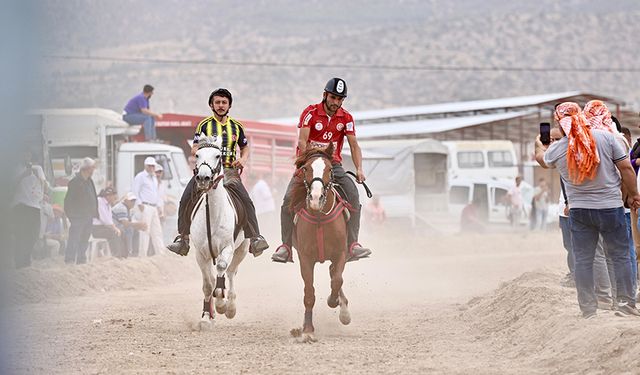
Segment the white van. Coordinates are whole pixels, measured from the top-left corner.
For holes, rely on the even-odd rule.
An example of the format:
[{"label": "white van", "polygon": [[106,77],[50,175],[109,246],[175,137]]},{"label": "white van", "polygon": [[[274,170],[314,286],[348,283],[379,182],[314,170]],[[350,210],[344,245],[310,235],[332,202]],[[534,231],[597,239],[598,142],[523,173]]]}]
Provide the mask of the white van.
[{"label": "white van", "polygon": [[[450,185],[449,198],[449,213],[457,217],[461,215],[463,208],[476,197],[480,203],[480,215],[487,221],[493,223],[509,223],[507,196],[509,191],[515,184],[514,179],[482,179],[476,180],[458,179]],[[521,181],[521,188],[524,206],[520,223],[524,224],[529,222],[529,214],[531,211],[531,202],[533,197],[534,187],[526,182]],[[547,223],[558,222],[558,204],[551,203],[548,208]]]},{"label": "white van", "polygon": [[450,185],[458,179],[476,180],[491,179],[501,179],[512,180],[518,175],[517,158],[515,148],[512,142],[507,140],[489,140],[485,141],[449,141],[441,142],[449,149],[448,162],[448,173]]}]

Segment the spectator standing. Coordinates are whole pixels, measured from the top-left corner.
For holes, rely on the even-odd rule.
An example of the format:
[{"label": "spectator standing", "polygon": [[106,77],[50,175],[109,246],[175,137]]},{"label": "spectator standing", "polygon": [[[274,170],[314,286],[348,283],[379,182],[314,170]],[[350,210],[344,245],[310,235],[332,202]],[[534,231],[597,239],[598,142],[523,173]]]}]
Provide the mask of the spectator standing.
[{"label": "spectator standing", "polygon": [[275,212],[275,202],[269,184],[264,180],[263,176],[260,176],[252,188],[249,194],[253,202],[255,207],[256,215],[261,216],[270,213]]},{"label": "spectator standing", "polygon": [[[628,154],[630,155],[630,134],[628,138],[622,133],[622,127],[620,123],[610,112],[606,105],[601,100],[592,100],[586,103],[584,110],[585,116],[589,122],[591,128],[604,130],[613,134]],[[625,203],[628,192],[622,185],[622,195],[625,206],[624,210],[627,230],[627,234],[629,239],[629,251],[632,268],[633,290],[636,291],[637,287],[637,266],[636,253],[633,238],[633,232],[631,224],[631,210]],[[614,269],[609,266],[609,271],[614,281]],[[612,288],[615,294],[615,286],[612,280]],[[608,263],[611,263],[610,257],[607,252]]]},{"label": "spectator standing", "polygon": [[589,128],[586,119],[577,103],[563,103],[556,107],[554,118],[558,122],[565,137],[549,146],[542,145],[538,136],[536,140],[536,159],[543,168],[557,167],[564,181],[570,207],[569,214],[571,222],[572,245],[575,258],[575,272],[578,301],[584,318],[596,316],[597,300],[594,290],[593,263],[599,235],[603,237],[604,244],[614,263],[617,292],[617,310],[625,314],[640,315],[635,306],[635,293],[632,289],[631,270],[625,221],[620,188],[622,182],[629,194],[628,203],[634,208],[640,207],[640,196],[636,186],[634,173],[625,150],[610,132]]},{"label": "spectator standing", "polygon": [[119,258],[127,257],[123,252],[121,232],[116,226],[113,220],[112,205],[117,201],[117,194],[113,188],[108,187],[103,189],[98,196],[98,217],[93,219],[92,235],[96,238],[102,238],[107,240],[112,255]]},{"label": "spectator standing", "polygon": [[15,190],[12,203],[12,221],[14,225],[13,232],[15,237],[14,246],[14,260],[16,268],[22,268],[30,266],[32,253],[36,242],[40,234],[41,222],[41,207],[44,196],[44,190],[46,182],[43,170],[40,166],[34,166],[31,161],[32,154],[27,151],[24,155],[23,163],[19,166],[13,182]]},{"label": "spectator standing", "polygon": [[82,160],[79,172],[69,181],[67,193],[64,200],[64,206],[65,212],[70,221],[69,236],[68,242],[65,254],[65,263],[70,264],[76,263],[83,264],[87,262],[86,253],[92,228],[93,218],[98,217],[98,204],[95,187],[92,177],[95,167],[96,162],[92,159],[87,157]]},{"label": "spectator standing", "polygon": [[548,186],[544,178],[540,178],[538,185],[534,190],[533,202],[535,207],[535,224],[532,229],[538,229],[542,231],[546,230],[547,216],[548,212],[549,200],[549,191]]},{"label": "spectator standing", "polygon": [[520,219],[522,215],[523,209],[523,200],[521,187],[522,177],[518,176],[515,179],[515,185],[508,191],[507,196],[508,201],[509,205],[509,215],[511,224],[513,228],[518,228],[520,224]]},{"label": "spectator standing", "polygon": [[138,173],[135,177],[133,183],[133,192],[136,197],[137,211],[135,215],[136,221],[140,221],[145,223],[147,227],[147,231],[140,231],[139,236],[139,241],[138,256],[143,257],[148,255],[149,242],[151,242],[156,255],[163,253],[164,246],[162,238],[162,232],[160,220],[158,213],[159,198],[158,187],[158,181],[155,174],[156,164],[156,160],[152,157],[146,157],[144,164],[144,170]]},{"label": "spectator standing", "polygon": [[129,100],[124,109],[123,120],[131,125],[143,125],[145,140],[150,141],[157,139],[156,132],[155,121],[162,119],[162,115],[151,111],[149,102],[154,90],[153,86],[147,84],[143,87],[143,91]]},{"label": "spectator standing", "polygon": [[156,165],[155,173],[158,185],[158,212],[161,223],[164,223],[165,218],[164,211],[164,207],[166,195],[166,191],[164,181],[164,167],[160,164]]},{"label": "spectator standing", "polygon": [[[374,195],[369,203],[365,207],[365,218],[367,222],[375,224],[383,224],[386,219],[386,213],[384,208],[381,202],[379,195]],[[463,214],[464,217],[464,211]]]}]

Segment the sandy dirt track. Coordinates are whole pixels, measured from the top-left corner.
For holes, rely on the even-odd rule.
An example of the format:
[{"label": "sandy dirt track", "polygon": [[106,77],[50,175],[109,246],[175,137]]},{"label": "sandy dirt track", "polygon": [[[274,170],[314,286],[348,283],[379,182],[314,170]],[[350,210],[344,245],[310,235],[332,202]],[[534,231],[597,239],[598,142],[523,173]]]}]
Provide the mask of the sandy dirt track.
[{"label": "sandy dirt track", "polygon": [[350,301],[352,324],[342,327],[336,312],[325,305],[329,292],[327,264],[316,266],[316,301],[314,321],[318,343],[301,345],[289,336],[289,329],[300,326],[303,317],[302,286],[298,265],[272,264],[267,253],[259,258],[246,258],[237,277],[238,313],[232,321],[218,315],[211,331],[198,331],[202,297],[199,271],[191,254],[187,259],[170,256],[126,260],[102,259],[90,265],[65,267],[51,260],[13,275],[15,305],[7,311],[13,321],[15,347],[11,357],[10,373],[30,374],[203,373],[383,373],[526,374],[571,373],[640,373],[640,319],[620,318],[604,311],[593,321],[580,319],[574,290],[559,286],[564,270],[564,254],[558,234],[501,234],[465,237],[432,237],[393,232],[397,235],[366,239],[377,250],[373,258],[349,264],[345,274],[345,292]]}]

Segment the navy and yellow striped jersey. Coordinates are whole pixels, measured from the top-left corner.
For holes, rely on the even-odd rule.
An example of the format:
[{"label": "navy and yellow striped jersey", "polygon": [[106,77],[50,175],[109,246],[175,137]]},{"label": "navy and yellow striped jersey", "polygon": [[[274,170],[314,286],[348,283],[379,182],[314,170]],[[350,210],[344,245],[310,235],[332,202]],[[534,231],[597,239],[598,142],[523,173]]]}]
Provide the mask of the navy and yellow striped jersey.
[{"label": "navy and yellow striped jersey", "polygon": [[236,158],[236,146],[243,148],[248,145],[248,141],[245,135],[242,123],[228,116],[226,123],[220,123],[213,115],[202,120],[198,125],[195,132],[193,143],[197,144],[202,136],[222,136],[222,153],[225,167],[230,167],[232,163]]}]

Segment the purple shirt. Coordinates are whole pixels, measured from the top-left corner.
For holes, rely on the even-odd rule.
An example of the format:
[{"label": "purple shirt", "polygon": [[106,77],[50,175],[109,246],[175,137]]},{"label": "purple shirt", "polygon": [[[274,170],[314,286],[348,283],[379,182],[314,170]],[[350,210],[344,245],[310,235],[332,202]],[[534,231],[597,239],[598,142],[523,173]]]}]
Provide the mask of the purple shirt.
[{"label": "purple shirt", "polygon": [[142,92],[129,100],[124,109],[126,114],[130,114],[141,113],[141,108],[149,109],[149,99],[144,96]]}]

